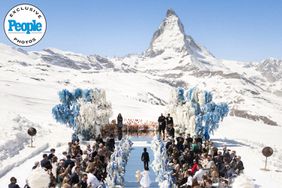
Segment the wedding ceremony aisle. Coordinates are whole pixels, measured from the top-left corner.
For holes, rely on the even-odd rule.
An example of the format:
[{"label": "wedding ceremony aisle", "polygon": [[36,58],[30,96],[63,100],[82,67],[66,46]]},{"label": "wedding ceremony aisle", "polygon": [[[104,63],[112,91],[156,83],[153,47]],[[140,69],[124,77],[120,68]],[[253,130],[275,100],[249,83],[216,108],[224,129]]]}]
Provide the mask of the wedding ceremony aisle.
[{"label": "wedding ceremony aisle", "polygon": [[155,180],[155,175],[150,165],[153,160],[153,151],[150,149],[152,137],[146,136],[141,136],[139,137],[131,137],[130,140],[133,141],[132,152],[131,150],[130,156],[128,162],[126,166],[125,179],[125,187],[128,188],[135,187],[133,188],[141,187],[139,183],[136,178],[136,171],[139,170],[142,172],[144,169],[143,162],[141,161],[141,157],[143,150],[144,147],[146,147],[150,157],[149,170],[149,174],[151,182],[150,188],[158,187],[157,181],[156,183]]}]

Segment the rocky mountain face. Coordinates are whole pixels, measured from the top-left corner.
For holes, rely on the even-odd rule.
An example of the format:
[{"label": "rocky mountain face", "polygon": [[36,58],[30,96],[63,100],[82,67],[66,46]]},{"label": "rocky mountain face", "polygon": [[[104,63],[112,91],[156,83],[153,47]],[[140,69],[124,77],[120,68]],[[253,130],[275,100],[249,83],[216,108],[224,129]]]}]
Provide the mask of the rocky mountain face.
[{"label": "rocky mountain face", "polygon": [[184,27],[179,18],[173,10],[169,9],[164,20],[163,21],[156,32],[155,32],[151,41],[150,46],[145,53],[148,57],[154,57],[163,53],[170,53],[173,55],[184,56],[191,55],[195,57],[199,57],[204,58],[208,56],[212,56],[213,55],[204,48],[200,46],[194,41],[192,37],[185,34]]},{"label": "rocky mountain face", "polygon": [[55,49],[45,49],[41,52],[34,52],[34,54],[38,55],[42,60],[48,64],[56,65],[58,66],[76,69],[77,70],[83,69],[88,70],[92,69],[97,70],[108,69],[112,69],[114,68],[114,64],[109,60],[100,56],[96,55],[86,56],[81,54],[77,54],[69,52],[69,53],[65,52]]},{"label": "rocky mountain face", "polygon": [[[148,49],[142,53],[137,55],[130,55],[123,57],[108,58],[97,55],[88,56],[71,52],[67,52],[55,49],[46,49],[42,51],[32,52],[27,52],[23,50],[9,47],[5,45],[0,45],[0,68],[5,68],[13,71],[13,65],[18,64],[25,66],[34,66],[38,69],[43,70],[55,70],[57,66],[66,68],[88,74],[91,73],[109,72],[109,74],[116,72],[127,73],[145,76],[151,79],[173,87],[183,86],[184,87],[192,87],[196,86],[200,88],[212,91],[216,100],[221,101],[227,101],[231,109],[231,115],[263,122],[270,125],[282,125],[280,118],[282,111],[282,60],[272,59],[267,59],[260,62],[251,63],[217,59],[205,48],[195,42],[193,38],[185,33],[184,27],[179,18],[174,11],[169,9],[163,21],[154,34]],[[158,103],[163,105],[167,104],[169,99]],[[152,93],[155,98],[159,97]]]},{"label": "rocky mountain face", "polygon": [[268,81],[273,82],[277,81],[282,80],[282,60],[271,58],[263,60],[260,64],[257,65],[257,70],[262,73],[262,74]]}]

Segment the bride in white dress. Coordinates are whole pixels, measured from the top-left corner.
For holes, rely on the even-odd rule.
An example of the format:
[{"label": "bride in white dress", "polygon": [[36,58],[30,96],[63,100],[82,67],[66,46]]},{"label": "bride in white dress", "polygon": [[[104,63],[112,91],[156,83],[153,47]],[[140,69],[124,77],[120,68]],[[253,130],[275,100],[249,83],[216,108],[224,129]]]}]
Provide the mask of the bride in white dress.
[{"label": "bride in white dress", "polygon": [[144,170],[141,174],[141,177],[140,184],[142,188],[149,188],[151,183],[151,181],[149,175],[149,171],[148,170]]}]

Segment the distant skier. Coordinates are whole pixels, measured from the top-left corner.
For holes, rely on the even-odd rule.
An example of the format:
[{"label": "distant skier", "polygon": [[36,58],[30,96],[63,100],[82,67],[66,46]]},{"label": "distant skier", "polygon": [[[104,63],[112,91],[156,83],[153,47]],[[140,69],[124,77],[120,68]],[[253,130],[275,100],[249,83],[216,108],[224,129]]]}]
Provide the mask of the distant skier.
[{"label": "distant skier", "polygon": [[141,161],[143,161],[144,165],[144,170],[149,170],[149,162],[150,160],[148,151],[147,153],[147,148],[144,148],[144,150],[141,157]]},{"label": "distant skier", "polygon": [[121,140],[122,138],[122,132],[123,122],[123,118],[120,112],[117,117],[117,121],[118,133],[118,140]]},{"label": "distant skier", "polygon": [[[158,130],[160,137],[163,136],[163,139],[165,139],[165,134],[166,122],[166,118],[164,117],[162,113],[161,112],[161,116],[159,116],[158,121],[159,126],[158,124]],[[162,133],[163,135],[161,135]]]}]

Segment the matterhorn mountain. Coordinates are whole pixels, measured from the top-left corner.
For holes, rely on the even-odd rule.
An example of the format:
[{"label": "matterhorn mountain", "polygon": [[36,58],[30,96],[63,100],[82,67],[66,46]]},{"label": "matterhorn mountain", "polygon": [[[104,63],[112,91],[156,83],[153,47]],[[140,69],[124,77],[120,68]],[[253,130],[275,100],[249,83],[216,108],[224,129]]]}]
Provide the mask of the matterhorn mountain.
[{"label": "matterhorn mountain", "polygon": [[159,55],[163,53],[172,54],[170,55],[186,56],[190,55],[196,57],[204,58],[208,56],[212,57],[211,53],[204,48],[195,43],[192,37],[185,34],[184,27],[180,20],[180,19],[172,9],[168,9],[166,16],[159,28],[154,34],[149,47],[146,52],[145,52],[147,56],[152,57]]},{"label": "matterhorn mountain", "polygon": [[141,55],[134,55],[126,57],[122,59],[118,58],[112,60],[124,65],[124,63],[128,64],[128,67],[144,72],[156,72],[156,73],[176,70],[207,69],[212,68],[208,65],[212,65],[215,60],[214,56],[206,49],[195,42],[191,36],[185,34],[184,27],[180,19],[172,9],[169,9],[166,14],[164,19],[157,30],[154,33],[148,49],[144,51]]}]

